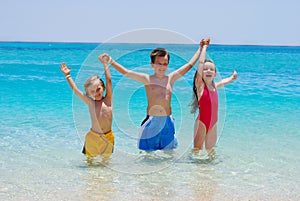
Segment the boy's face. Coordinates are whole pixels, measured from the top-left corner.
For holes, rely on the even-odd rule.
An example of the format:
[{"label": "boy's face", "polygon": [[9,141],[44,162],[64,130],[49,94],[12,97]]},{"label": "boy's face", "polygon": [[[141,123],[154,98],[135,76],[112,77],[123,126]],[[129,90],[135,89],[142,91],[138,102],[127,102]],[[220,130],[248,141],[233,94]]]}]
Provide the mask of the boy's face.
[{"label": "boy's face", "polygon": [[166,72],[168,68],[168,55],[164,56],[157,56],[155,59],[154,65],[152,62],[151,65],[154,69],[156,74],[161,75],[165,75]]},{"label": "boy's face", "polygon": [[88,93],[89,91],[88,95],[96,100],[101,100],[103,95],[104,90],[105,90],[103,85],[102,84],[100,80],[97,82],[96,82],[88,88]]}]

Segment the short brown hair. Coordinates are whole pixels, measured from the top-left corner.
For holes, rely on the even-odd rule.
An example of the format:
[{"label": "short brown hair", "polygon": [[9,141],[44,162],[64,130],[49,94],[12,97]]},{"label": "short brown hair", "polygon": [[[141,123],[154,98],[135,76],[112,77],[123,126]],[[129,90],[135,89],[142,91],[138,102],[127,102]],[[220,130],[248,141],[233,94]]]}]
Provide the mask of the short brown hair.
[{"label": "short brown hair", "polygon": [[152,63],[156,63],[155,62],[156,57],[163,57],[167,55],[168,57],[168,62],[169,64],[170,56],[168,52],[165,48],[157,48],[153,50],[150,55],[151,61]]}]

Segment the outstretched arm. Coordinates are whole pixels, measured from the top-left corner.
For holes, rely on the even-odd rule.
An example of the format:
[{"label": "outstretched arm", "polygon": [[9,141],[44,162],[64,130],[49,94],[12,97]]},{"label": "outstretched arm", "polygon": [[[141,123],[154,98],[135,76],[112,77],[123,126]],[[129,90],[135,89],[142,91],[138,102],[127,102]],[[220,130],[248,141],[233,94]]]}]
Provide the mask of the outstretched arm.
[{"label": "outstretched arm", "polygon": [[110,70],[108,64],[109,60],[108,56],[102,58],[104,59],[101,59],[101,55],[99,56],[98,57],[98,58],[100,62],[103,62],[105,74],[106,82],[106,97],[110,99],[111,101],[112,99],[112,83]]},{"label": "outstretched arm", "polygon": [[60,68],[62,72],[65,76],[67,80],[70,87],[77,97],[79,97],[81,100],[87,104],[88,104],[90,99],[80,90],[77,87],[70,74],[71,70],[71,69],[67,67],[65,63],[63,63],[65,62],[61,63]]},{"label": "outstretched arm", "polygon": [[118,71],[122,74],[132,79],[140,82],[144,84],[144,85],[149,84],[149,76],[147,74],[135,72],[136,71],[129,70],[114,60],[107,54],[103,54],[99,56],[100,61],[103,63],[102,61],[105,60],[105,57],[108,57],[109,59],[108,63],[112,66]]},{"label": "outstretched arm", "polygon": [[190,61],[175,71],[174,71],[171,73],[170,74],[171,82],[173,83],[178,79],[184,75],[186,73],[194,66],[198,59],[200,55],[201,49],[201,48],[200,46],[194,55],[190,60]]},{"label": "outstretched arm", "polygon": [[232,81],[237,79],[237,72],[234,70],[232,75],[230,77],[223,79],[219,82],[216,84],[216,87],[217,89],[222,87],[232,82]]}]

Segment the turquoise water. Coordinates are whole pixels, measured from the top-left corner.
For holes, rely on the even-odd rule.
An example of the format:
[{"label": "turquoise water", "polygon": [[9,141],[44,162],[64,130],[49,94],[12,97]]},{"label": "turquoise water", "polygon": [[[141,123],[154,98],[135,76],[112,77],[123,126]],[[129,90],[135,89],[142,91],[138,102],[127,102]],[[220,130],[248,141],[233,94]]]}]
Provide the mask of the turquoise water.
[{"label": "turquoise water", "polygon": [[100,53],[107,52],[126,67],[145,73],[152,73],[149,55],[154,47],[166,47],[171,53],[169,71],[175,70],[188,60],[197,49],[197,45],[119,44],[89,44],[41,43],[11,43],[1,42],[0,47],[0,119],[1,123],[0,136],[1,165],[0,200],[299,200],[300,190],[299,184],[300,180],[300,123],[300,47],[254,46],[233,46],[211,45],[207,53],[216,62],[218,73],[217,80],[230,75],[232,70],[237,69],[239,79],[218,92],[220,98],[219,139],[216,149],[217,157],[211,162],[194,160],[189,157],[192,145],[194,115],[190,114],[188,105],[192,95],[191,86],[194,69],[190,71],[174,85],[174,93],[172,101],[173,114],[179,146],[172,156],[159,152],[149,155],[139,152],[136,146],[139,126],[145,116],[146,102],[143,86],[121,75],[112,68],[114,116],[113,128],[116,138],[115,151],[109,162],[104,165],[88,165],[81,153],[83,139],[90,126],[88,111],[85,105],[73,96],[65,79],[59,69],[60,62],[64,61],[73,69],[71,73],[79,88],[83,89],[83,84],[87,77],[93,74],[103,75],[103,68],[96,58]]}]

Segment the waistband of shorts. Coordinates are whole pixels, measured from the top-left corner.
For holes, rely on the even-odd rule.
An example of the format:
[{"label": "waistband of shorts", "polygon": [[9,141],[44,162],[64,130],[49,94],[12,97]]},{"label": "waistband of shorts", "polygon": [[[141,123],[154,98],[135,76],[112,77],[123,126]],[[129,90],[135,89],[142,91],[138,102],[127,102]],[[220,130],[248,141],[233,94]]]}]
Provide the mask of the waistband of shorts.
[{"label": "waistband of shorts", "polygon": [[104,135],[108,134],[112,132],[112,130],[107,131],[109,132],[102,133],[96,132],[91,129],[90,128],[90,132],[100,135]]},{"label": "waistband of shorts", "polygon": [[165,116],[155,116],[147,115],[147,117],[152,117],[150,118],[156,117],[154,118],[159,117],[163,117],[161,118],[166,117],[171,117],[172,119],[172,113],[171,115]]}]

